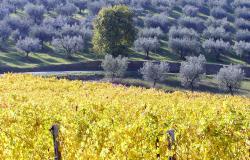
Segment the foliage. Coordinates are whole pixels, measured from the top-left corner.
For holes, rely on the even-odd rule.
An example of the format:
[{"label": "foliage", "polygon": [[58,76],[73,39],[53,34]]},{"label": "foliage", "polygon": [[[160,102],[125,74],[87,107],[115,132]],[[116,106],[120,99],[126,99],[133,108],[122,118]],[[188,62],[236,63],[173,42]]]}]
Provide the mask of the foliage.
[{"label": "foliage", "polygon": [[207,39],[212,39],[217,40],[221,39],[225,41],[229,41],[231,38],[229,33],[227,32],[226,31],[223,27],[218,27],[216,28],[212,27],[208,27],[205,31],[204,29],[203,36]]},{"label": "foliage", "polygon": [[250,31],[248,30],[238,30],[236,34],[236,40],[239,41],[243,41],[250,42]]},{"label": "foliage", "polygon": [[156,38],[147,38],[141,37],[139,38],[134,42],[134,46],[137,51],[141,51],[145,52],[147,60],[148,58],[149,60],[149,53],[152,51],[156,51],[160,46],[159,40],[155,37]]},{"label": "foliage", "polygon": [[28,57],[30,52],[35,52],[40,50],[41,48],[40,42],[39,39],[27,37],[25,39],[21,39],[17,41],[16,47],[20,50],[26,53],[26,57]]},{"label": "foliage", "polygon": [[193,17],[183,16],[185,17],[181,17],[178,21],[179,24],[184,27],[193,29],[194,30],[198,32],[202,32],[203,31],[205,27],[204,25],[204,21],[201,19],[197,17]]},{"label": "foliage", "polygon": [[135,38],[135,28],[133,24],[133,13],[130,11],[128,7],[120,5],[116,5],[116,6],[105,8],[100,11],[97,17],[94,22],[94,28],[93,43],[94,49],[96,52],[115,55],[123,54],[127,52],[129,45],[130,47],[133,43]]},{"label": "foliage", "polygon": [[89,11],[90,15],[97,15],[100,10],[106,5],[104,1],[102,0],[98,1],[88,1],[87,6],[87,7]]},{"label": "foliage", "polygon": [[208,39],[204,41],[202,45],[203,47],[206,51],[206,52],[215,56],[218,61],[219,59],[221,54],[225,54],[229,52],[231,48],[230,43],[228,42],[226,42],[220,39],[218,40],[210,39]]},{"label": "foliage", "polygon": [[155,28],[160,27],[162,31],[167,32],[168,32],[169,28],[171,24],[171,22],[165,14],[160,14],[156,15],[150,16],[149,15],[145,17],[145,18],[144,22],[147,27]]},{"label": "foliage", "polygon": [[41,25],[39,26],[33,26],[30,33],[31,33],[32,36],[39,39],[41,42],[43,46],[45,41],[46,42],[53,40],[52,39],[54,35],[55,37],[55,31],[51,26],[45,25]]},{"label": "foliage", "polygon": [[169,41],[169,45],[171,49],[179,55],[180,55],[181,59],[184,59],[185,57],[185,56],[198,54],[199,53],[201,49],[201,45],[199,41],[195,39],[188,38],[184,37],[186,38],[170,38]]},{"label": "foliage", "polygon": [[140,30],[138,35],[139,37],[152,38],[159,38],[163,37],[163,33],[161,29],[159,27],[157,28],[144,28]]},{"label": "foliage", "polygon": [[230,66],[225,66],[222,68],[220,70],[217,75],[217,81],[219,82],[219,86],[220,88],[229,92],[230,92],[232,96],[236,90],[237,91],[240,88],[241,82],[244,78],[244,73],[240,66],[236,65],[228,65]]},{"label": "foliage", "polygon": [[240,42],[236,42],[234,45],[234,50],[235,50],[237,55],[241,56],[245,57],[244,56],[248,57],[246,56],[250,56],[250,44],[249,42],[241,41]]},{"label": "foliage", "polygon": [[222,8],[220,7],[215,7],[211,9],[211,14],[213,17],[218,19],[229,18],[229,14]]},{"label": "foliage", "polygon": [[74,37],[66,36],[62,36],[64,37],[55,38],[53,39],[52,44],[57,50],[61,50],[62,49],[65,53],[67,58],[72,58],[72,55],[77,52],[83,49],[84,45],[84,42],[81,36],[72,36]]},{"label": "foliage", "polygon": [[40,24],[42,22],[45,11],[44,7],[41,5],[42,6],[31,4],[32,3],[28,3],[24,8],[25,13],[37,24]]},{"label": "foliage", "polygon": [[[185,93],[181,92],[167,93],[153,89],[146,90],[142,88],[118,86],[107,83],[88,82],[59,80],[55,78],[48,78],[34,77],[30,75],[17,75],[7,74],[0,77],[0,95],[1,99],[0,104],[0,140],[0,157],[3,159],[53,159],[54,155],[53,143],[51,134],[49,130],[53,124],[59,124],[59,140],[61,145],[60,150],[62,154],[62,159],[140,159],[155,160],[158,153],[161,159],[167,159],[175,154],[177,159],[185,159],[188,157],[192,159],[249,159],[249,112],[250,99],[245,97],[219,95],[200,93]],[[175,140],[172,150],[168,150],[167,131],[174,130]],[[158,138],[158,148],[155,144]]]},{"label": "foliage", "polygon": [[120,57],[122,56],[114,57],[111,55],[106,55],[104,60],[103,60],[101,65],[103,69],[105,72],[106,77],[111,78],[113,80],[114,78],[118,78],[122,77],[125,73],[128,67],[128,59],[124,57],[125,58]]},{"label": "foliage", "polygon": [[153,87],[155,86],[158,81],[162,81],[165,80],[166,76],[167,72],[168,74],[169,68],[169,64],[165,62],[160,62],[160,64],[157,64],[151,61],[148,61],[144,63],[143,66],[139,71],[143,76],[143,79],[149,81],[153,82]]},{"label": "foliage", "polygon": [[235,12],[238,18],[242,18],[246,20],[250,20],[250,8],[242,7],[244,8],[237,8],[236,7]]},{"label": "foliage", "polygon": [[11,33],[11,28],[4,22],[0,22],[0,42],[3,43],[8,39]]},{"label": "foliage", "polygon": [[73,4],[71,3],[68,3],[61,5],[57,7],[56,11],[60,14],[66,16],[71,16],[76,13],[78,12],[78,8]]},{"label": "foliage", "polygon": [[191,5],[185,5],[183,9],[183,13],[184,12],[186,16],[190,16],[194,17],[197,16],[198,12],[199,12],[199,8],[196,7]]},{"label": "foliage", "polygon": [[238,18],[240,19],[236,19],[235,23],[236,27],[242,30],[250,30],[250,21],[242,19],[243,18]]},{"label": "foliage", "polygon": [[197,56],[199,57],[186,57],[186,61],[185,61],[181,63],[180,72],[180,77],[182,85],[186,87],[190,87],[193,92],[194,88],[194,87],[199,86],[199,83],[201,79],[203,74],[204,74],[204,66],[206,62],[206,60],[204,56],[202,55]]},{"label": "foliage", "polygon": [[169,39],[174,38],[185,38],[196,39],[198,40],[200,36],[195,30],[183,27],[171,27],[169,33]]}]

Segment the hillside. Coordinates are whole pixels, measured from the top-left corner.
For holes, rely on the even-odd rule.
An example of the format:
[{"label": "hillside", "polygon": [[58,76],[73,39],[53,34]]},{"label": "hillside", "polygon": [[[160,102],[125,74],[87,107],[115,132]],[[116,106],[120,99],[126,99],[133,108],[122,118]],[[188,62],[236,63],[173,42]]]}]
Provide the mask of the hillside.
[{"label": "hillside", "polygon": [[[91,42],[93,26],[93,21],[101,8],[113,5],[120,4],[127,5],[135,14],[134,20],[138,31],[137,40],[142,42],[142,37],[147,39],[149,44],[152,39],[156,39],[157,46],[150,50],[150,59],[157,60],[182,61],[181,56],[204,54],[208,62],[226,64],[231,63],[249,65],[250,45],[250,2],[247,0],[152,0],[101,0],[97,1],[83,0],[38,0],[34,1],[22,0],[4,0],[0,2],[0,38],[1,42],[0,55],[0,66],[8,66],[21,68],[26,67],[44,66],[52,64],[58,64],[73,63],[85,60],[94,60],[104,58],[102,54],[93,52]],[[146,60],[145,54],[136,47],[131,47],[130,51],[127,55],[130,60]],[[65,50],[60,43],[63,39],[67,45],[80,44],[79,49],[72,53],[74,58],[68,59],[65,54]],[[30,50],[29,58],[25,57],[25,50]],[[32,48],[26,44],[33,44]]]}]

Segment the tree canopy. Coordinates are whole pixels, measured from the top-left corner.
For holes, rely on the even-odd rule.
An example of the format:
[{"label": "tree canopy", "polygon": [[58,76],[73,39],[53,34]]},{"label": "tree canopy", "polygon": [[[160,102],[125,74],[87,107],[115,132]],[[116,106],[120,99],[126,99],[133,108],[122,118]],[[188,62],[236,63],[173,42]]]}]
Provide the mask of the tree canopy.
[{"label": "tree canopy", "polygon": [[115,56],[126,53],[129,47],[133,44],[135,37],[136,30],[134,26],[133,19],[133,14],[131,10],[130,11],[128,7],[121,5],[116,5],[112,7],[103,8],[99,13],[94,21],[94,26],[93,47],[95,51],[96,52],[104,54],[111,54]]}]

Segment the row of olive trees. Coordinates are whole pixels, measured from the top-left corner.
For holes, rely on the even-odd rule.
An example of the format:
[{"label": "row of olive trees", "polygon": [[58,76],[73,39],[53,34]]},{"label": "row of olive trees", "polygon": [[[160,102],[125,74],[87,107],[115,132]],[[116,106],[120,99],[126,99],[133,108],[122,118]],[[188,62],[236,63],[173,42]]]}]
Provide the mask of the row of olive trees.
[{"label": "row of olive trees", "polygon": [[[195,87],[198,87],[200,82],[205,76],[205,65],[206,61],[205,56],[201,55],[197,57],[193,56],[194,57],[186,57],[186,61],[181,62],[179,77],[182,85],[187,88],[190,88],[193,93]],[[232,95],[240,88],[241,83],[244,78],[244,73],[240,66],[236,65],[231,65],[222,67],[215,77],[217,81],[220,88],[228,92]],[[139,69],[139,72],[142,76],[144,80],[152,82],[154,88],[157,83],[166,80],[170,68],[169,64],[165,62],[155,63],[151,61],[148,61],[143,64],[143,67]],[[116,58],[111,55],[106,55],[104,60],[102,62],[102,67],[105,72],[105,76],[113,81],[115,78],[119,78],[123,76],[127,70],[128,66],[128,59],[120,56],[116,57]]]}]

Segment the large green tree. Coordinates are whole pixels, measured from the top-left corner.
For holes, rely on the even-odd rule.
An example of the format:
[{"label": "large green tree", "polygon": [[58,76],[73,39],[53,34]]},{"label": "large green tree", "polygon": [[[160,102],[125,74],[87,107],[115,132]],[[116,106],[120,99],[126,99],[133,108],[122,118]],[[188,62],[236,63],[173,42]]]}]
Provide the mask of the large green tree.
[{"label": "large green tree", "polygon": [[93,47],[95,52],[105,54],[112,54],[113,56],[117,56],[123,54],[123,55],[127,53],[129,47],[132,46],[135,39],[136,31],[133,21],[133,13],[128,7],[121,5],[115,5],[115,6],[104,8],[100,11],[96,18],[94,22],[94,26]]}]

